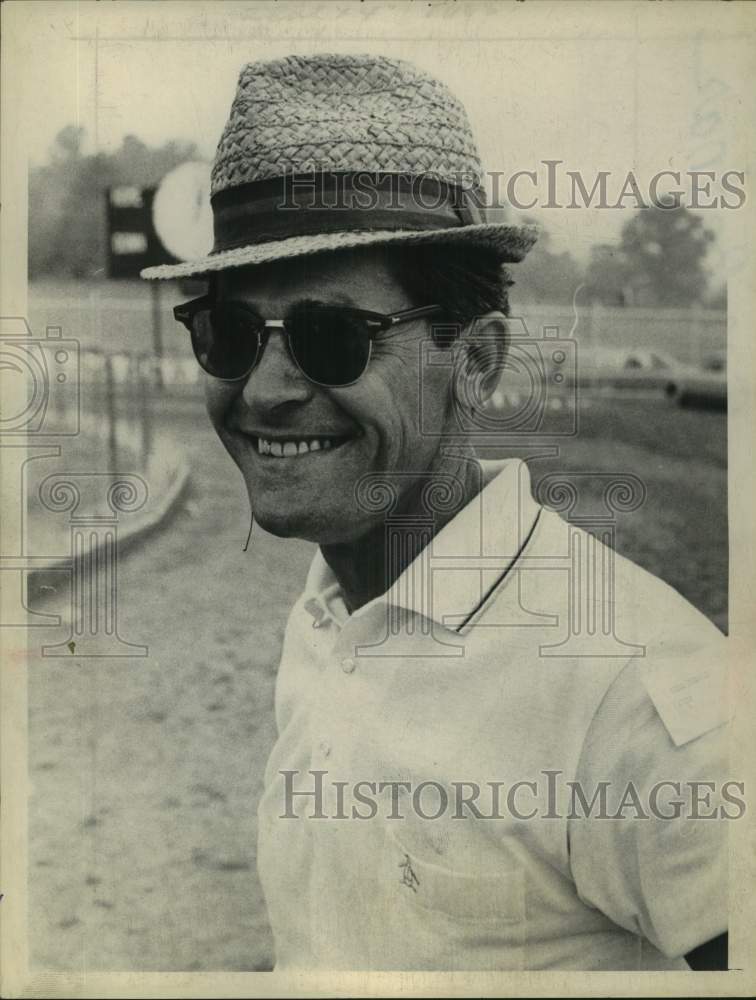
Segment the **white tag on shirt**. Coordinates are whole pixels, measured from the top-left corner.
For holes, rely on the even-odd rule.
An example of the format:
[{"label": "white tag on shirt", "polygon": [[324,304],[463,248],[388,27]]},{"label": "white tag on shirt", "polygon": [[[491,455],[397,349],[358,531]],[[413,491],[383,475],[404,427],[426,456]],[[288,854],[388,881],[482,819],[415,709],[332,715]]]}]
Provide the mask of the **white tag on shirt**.
[{"label": "white tag on shirt", "polygon": [[641,667],[641,677],[648,693],[668,732],[676,746],[681,746],[726,722],[733,715],[728,700],[726,662],[722,647],[718,646],[706,651],[698,651],[690,656],[645,663]]}]

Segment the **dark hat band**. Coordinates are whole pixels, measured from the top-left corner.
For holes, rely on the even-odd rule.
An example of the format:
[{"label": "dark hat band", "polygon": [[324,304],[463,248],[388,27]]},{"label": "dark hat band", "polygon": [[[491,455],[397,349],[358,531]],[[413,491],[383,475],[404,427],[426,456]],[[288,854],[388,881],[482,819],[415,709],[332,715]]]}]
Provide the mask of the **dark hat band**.
[{"label": "dark hat band", "polygon": [[300,236],[311,236],[350,231],[398,230],[430,231],[478,224],[486,221],[482,209],[482,191],[449,184],[433,177],[395,174],[325,172],[309,174],[290,174],[224,189],[211,198],[214,220],[214,254],[240,247]]}]

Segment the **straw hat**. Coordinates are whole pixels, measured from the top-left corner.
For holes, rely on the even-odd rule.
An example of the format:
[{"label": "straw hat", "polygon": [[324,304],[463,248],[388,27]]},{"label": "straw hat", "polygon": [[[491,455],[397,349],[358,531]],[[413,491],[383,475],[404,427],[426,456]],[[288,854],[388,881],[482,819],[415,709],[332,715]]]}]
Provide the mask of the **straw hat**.
[{"label": "straw hat", "polygon": [[211,199],[214,223],[214,247],[208,256],[180,264],[149,267],[140,273],[146,278],[181,278],[335,249],[381,244],[453,243],[490,247],[506,262],[521,261],[536,240],[534,228],[486,223],[481,163],[465,110],[444,85],[408,62],[379,56],[317,54],[247,64],[242,70],[229,118],[219,142],[212,172]]}]

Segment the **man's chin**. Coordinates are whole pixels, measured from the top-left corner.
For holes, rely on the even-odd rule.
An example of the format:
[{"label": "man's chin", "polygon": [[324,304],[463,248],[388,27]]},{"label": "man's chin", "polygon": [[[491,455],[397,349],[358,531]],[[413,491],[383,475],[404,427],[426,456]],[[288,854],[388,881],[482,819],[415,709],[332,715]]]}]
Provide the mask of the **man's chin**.
[{"label": "man's chin", "polygon": [[294,521],[284,518],[273,516],[268,516],[264,513],[258,511],[254,511],[254,521],[267,532],[274,536],[282,538],[292,538],[302,537],[298,529],[298,524]]},{"label": "man's chin", "polygon": [[297,538],[308,541],[320,543],[328,533],[328,526],[323,519],[304,512],[287,512],[279,510],[271,510],[264,507],[255,507],[253,501],[252,506],[255,522],[266,531],[272,535],[282,538]]},{"label": "man's chin", "polygon": [[267,508],[263,505],[256,506],[253,499],[252,504],[255,523],[272,535],[281,538],[295,538],[321,545],[344,544],[361,537],[367,529],[363,525],[354,525],[352,532],[347,518],[335,514],[329,517],[311,512],[297,511],[285,511]]}]

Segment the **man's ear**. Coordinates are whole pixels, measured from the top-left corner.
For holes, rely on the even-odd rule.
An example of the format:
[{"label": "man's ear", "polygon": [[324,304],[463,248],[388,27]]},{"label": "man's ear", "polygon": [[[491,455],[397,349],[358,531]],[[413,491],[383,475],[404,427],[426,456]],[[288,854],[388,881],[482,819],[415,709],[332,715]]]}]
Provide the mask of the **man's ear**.
[{"label": "man's ear", "polygon": [[458,350],[454,390],[457,401],[472,416],[484,405],[496,389],[502,374],[508,339],[508,329],[505,315],[498,311],[493,311],[475,319],[463,332],[457,346]]}]

